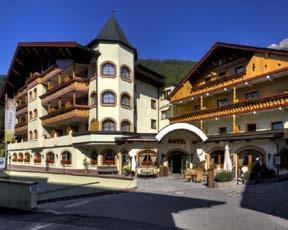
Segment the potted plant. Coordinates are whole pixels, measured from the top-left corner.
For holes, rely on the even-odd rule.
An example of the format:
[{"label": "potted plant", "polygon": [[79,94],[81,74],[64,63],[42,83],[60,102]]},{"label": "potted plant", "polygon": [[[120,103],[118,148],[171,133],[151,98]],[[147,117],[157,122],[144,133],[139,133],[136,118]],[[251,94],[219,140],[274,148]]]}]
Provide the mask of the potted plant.
[{"label": "potted plant", "polygon": [[227,171],[223,170],[223,171],[217,173],[215,177],[215,186],[219,188],[228,187],[232,186],[234,184],[233,180],[235,176],[234,173],[235,172]]},{"label": "potted plant", "polygon": [[131,173],[131,169],[128,163],[126,163],[123,167],[122,169],[124,173],[125,176],[129,176]]},{"label": "potted plant", "polygon": [[83,165],[85,169],[85,173],[88,174],[89,172],[89,164],[86,157],[83,159]]}]

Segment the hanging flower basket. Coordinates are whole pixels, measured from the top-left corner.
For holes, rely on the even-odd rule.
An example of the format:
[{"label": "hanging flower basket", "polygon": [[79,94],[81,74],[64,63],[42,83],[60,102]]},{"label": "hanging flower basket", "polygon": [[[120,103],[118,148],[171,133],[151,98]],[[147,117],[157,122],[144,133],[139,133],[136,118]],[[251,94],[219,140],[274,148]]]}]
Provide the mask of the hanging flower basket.
[{"label": "hanging flower basket", "polygon": [[61,164],[64,165],[71,165],[71,160],[61,160]]}]

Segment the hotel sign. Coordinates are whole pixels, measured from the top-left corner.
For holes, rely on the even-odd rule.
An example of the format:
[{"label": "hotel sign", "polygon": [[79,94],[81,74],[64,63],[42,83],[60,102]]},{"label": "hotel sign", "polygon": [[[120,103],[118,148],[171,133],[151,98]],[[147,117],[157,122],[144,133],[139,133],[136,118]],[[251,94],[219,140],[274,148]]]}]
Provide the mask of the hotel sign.
[{"label": "hotel sign", "polygon": [[11,142],[14,138],[15,132],[16,114],[16,105],[14,100],[12,99],[6,99],[5,102],[5,142]]}]

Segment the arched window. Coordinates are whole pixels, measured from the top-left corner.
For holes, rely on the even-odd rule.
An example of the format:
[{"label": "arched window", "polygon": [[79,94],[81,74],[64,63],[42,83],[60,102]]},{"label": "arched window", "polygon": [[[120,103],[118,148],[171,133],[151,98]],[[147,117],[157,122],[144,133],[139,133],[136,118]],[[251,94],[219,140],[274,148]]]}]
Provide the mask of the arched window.
[{"label": "arched window", "polygon": [[90,160],[91,165],[97,165],[97,163],[98,153],[95,151],[93,151],[91,155],[91,162]]},{"label": "arched window", "polygon": [[30,162],[30,154],[29,153],[25,153],[24,163],[25,162]]},{"label": "arched window", "polygon": [[70,152],[66,151],[62,153],[62,157],[61,164],[70,165],[72,162],[72,156]]},{"label": "arched window", "polygon": [[102,65],[102,75],[107,76],[115,76],[115,65],[111,63],[106,63]]},{"label": "arched window", "polygon": [[115,94],[111,91],[107,91],[103,93],[102,96],[102,104],[108,104],[112,105],[115,104],[116,100],[115,99]]},{"label": "arched window", "polygon": [[38,113],[37,109],[34,109],[34,118],[37,118],[38,117]]},{"label": "arched window", "polygon": [[255,149],[246,149],[248,150],[244,150],[238,153],[238,160],[239,158],[238,166],[240,167],[252,165],[256,160],[256,158],[259,158],[262,163],[264,163],[264,155],[259,151]]},{"label": "arched window", "polygon": [[129,68],[125,66],[122,66],[121,69],[120,73],[122,78],[127,79],[125,80],[130,80],[131,79],[130,72],[131,72]]},{"label": "arched window", "polygon": [[130,96],[129,95],[125,93],[125,95],[124,93],[121,97],[121,105],[126,107],[130,107]]},{"label": "arched window", "polygon": [[213,151],[210,155],[210,167],[213,168],[222,168],[224,163],[224,150],[217,150]]},{"label": "arched window", "polygon": [[92,106],[97,104],[97,95],[95,91],[91,93],[90,98],[90,103]]},{"label": "arched window", "polygon": [[29,118],[30,120],[33,119],[33,114],[31,110],[29,113]]},{"label": "arched window", "polygon": [[34,88],[33,93],[34,95],[32,96],[37,97],[37,90],[38,89]]},{"label": "arched window", "polygon": [[121,124],[121,131],[126,132],[130,132],[130,122],[128,121],[123,121]]},{"label": "arched window", "polygon": [[29,139],[33,140],[31,139],[33,139],[33,132],[31,130],[29,133]]},{"label": "arched window", "polygon": [[144,150],[140,152],[136,155],[138,155],[138,164],[140,167],[143,166],[148,166],[155,165],[156,163],[157,157],[157,153],[153,151],[148,149],[149,150]]},{"label": "arched window", "polygon": [[52,152],[48,152],[46,155],[46,161],[47,163],[51,163],[51,164],[55,162],[55,154]]},{"label": "arched window", "polygon": [[102,131],[114,131],[116,130],[115,123],[114,121],[110,119],[107,119],[103,121],[102,124]]},{"label": "arched window", "polygon": [[23,162],[23,153],[19,153],[17,160],[19,162]]},{"label": "arched window", "polygon": [[115,165],[115,155],[114,151],[109,149],[110,150],[106,150],[102,152],[103,158],[103,165]]},{"label": "arched window", "polygon": [[13,162],[16,162],[17,160],[17,155],[18,154],[14,153],[12,159]]},{"label": "arched window", "polygon": [[39,153],[35,153],[34,158],[34,163],[41,163],[41,154]]},{"label": "arched window", "polygon": [[34,139],[38,139],[38,132],[35,128],[34,133]]},{"label": "arched window", "polygon": [[29,99],[30,101],[33,97],[32,91],[30,91],[29,94]]}]

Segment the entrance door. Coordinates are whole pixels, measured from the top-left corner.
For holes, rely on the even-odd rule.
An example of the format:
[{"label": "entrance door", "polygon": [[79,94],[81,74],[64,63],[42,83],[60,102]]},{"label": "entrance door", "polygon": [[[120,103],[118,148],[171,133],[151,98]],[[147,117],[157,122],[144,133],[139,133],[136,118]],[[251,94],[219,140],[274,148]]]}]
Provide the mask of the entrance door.
[{"label": "entrance door", "polygon": [[172,155],[172,173],[178,174],[181,173],[182,165],[182,155],[176,154],[178,155],[174,154],[176,155]]}]

